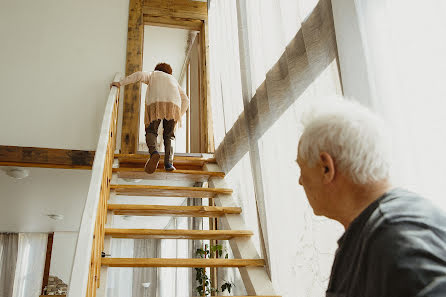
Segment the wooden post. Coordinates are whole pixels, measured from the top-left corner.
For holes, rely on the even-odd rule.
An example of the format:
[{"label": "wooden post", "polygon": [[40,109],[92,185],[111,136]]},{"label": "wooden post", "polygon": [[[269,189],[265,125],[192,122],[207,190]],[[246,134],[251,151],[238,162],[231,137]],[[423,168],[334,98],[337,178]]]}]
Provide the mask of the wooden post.
[{"label": "wooden post", "polygon": [[[215,267],[210,267],[210,280],[213,288],[218,288],[217,279],[217,268]],[[209,220],[209,229],[212,230],[216,230],[215,219],[214,217],[210,217]],[[210,247],[218,245],[217,244],[217,240],[210,239]],[[209,198],[209,206],[215,206],[213,198]],[[213,256],[213,258],[218,258],[218,252],[216,252]],[[213,293],[212,291],[211,296],[217,296],[217,295],[214,291]]]},{"label": "wooden post", "polygon": [[[186,153],[190,153],[190,105],[186,113]],[[189,99],[190,99],[190,62],[188,62],[186,69],[186,93]]]},{"label": "wooden post", "polygon": [[[141,87],[140,83],[125,86],[124,101],[121,140],[121,153],[136,153],[138,146],[139,122],[139,118],[141,95]],[[127,44],[126,69],[126,75],[129,75],[137,71],[142,71],[143,57],[143,39],[144,33],[143,10],[143,0],[130,0],[129,7],[128,29]]]},{"label": "wooden post", "polygon": [[209,71],[208,67],[209,55],[208,32],[207,20],[204,20],[200,33],[200,48],[201,70],[201,77],[200,81],[201,85],[200,91],[201,107],[201,116],[202,114],[201,123],[202,130],[201,143],[201,152],[206,153],[211,153],[215,151],[214,139],[213,132],[212,113],[210,99],[209,76]]},{"label": "wooden post", "polygon": [[54,233],[49,233],[48,236],[47,244],[46,255],[44,271],[42,286],[42,295],[46,294],[46,292],[44,292],[44,288],[48,285],[48,283],[50,268],[52,252],[53,243]]}]

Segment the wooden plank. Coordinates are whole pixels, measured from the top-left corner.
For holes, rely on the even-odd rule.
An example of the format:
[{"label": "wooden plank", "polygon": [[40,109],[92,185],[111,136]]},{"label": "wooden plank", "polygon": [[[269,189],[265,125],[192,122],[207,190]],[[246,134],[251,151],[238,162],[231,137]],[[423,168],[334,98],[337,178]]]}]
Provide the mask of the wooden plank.
[{"label": "wooden plank", "polygon": [[102,261],[102,265],[112,267],[195,267],[260,267],[264,266],[264,259],[183,259],[161,258],[104,258]]},{"label": "wooden plank", "polygon": [[203,20],[207,19],[207,3],[203,2],[187,0],[144,0],[143,12],[148,15],[155,16],[165,16],[185,18]]},{"label": "wooden plank", "polygon": [[108,210],[112,211],[116,215],[150,216],[172,216],[195,217],[218,217],[227,214],[240,214],[242,211],[240,207],[220,207],[198,206],[176,206],[154,205],[141,205],[119,204],[108,204]]},{"label": "wooden plank", "polygon": [[105,229],[105,235],[109,235],[115,238],[145,239],[181,239],[204,240],[208,239],[217,240],[230,240],[234,238],[248,238],[252,236],[254,232],[242,230],[188,230],[146,229]]},{"label": "wooden plank", "polygon": [[[185,165],[202,166],[208,163],[216,163],[216,159],[214,157],[210,158],[206,157],[198,157],[186,156],[174,155],[174,165]],[[115,154],[115,158],[119,159],[120,164],[140,164],[142,167],[150,156],[147,154]],[[159,162],[163,164],[164,158],[161,158]],[[165,154],[161,154],[162,157]]]},{"label": "wooden plank", "polygon": [[209,69],[208,60],[209,62],[209,49],[208,26],[207,19],[203,23],[200,33],[200,49],[201,71],[201,105],[200,103],[202,117],[201,118],[203,131],[201,144],[202,152],[206,152],[210,153],[215,151],[215,148],[213,132],[212,111],[211,106]]},{"label": "wooden plank", "polygon": [[196,31],[201,31],[202,22],[201,20],[184,18],[161,15],[157,16],[151,15],[147,15],[143,15],[144,25],[159,26],[164,27],[184,29]]},{"label": "wooden plank", "polygon": [[34,167],[49,168],[74,169],[91,169],[93,163],[95,152],[93,151],[74,150],[49,148],[31,147],[9,146],[0,145],[0,166]]},{"label": "wooden plank", "polygon": [[137,185],[123,185],[119,184],[117,185],[111,185],[111,189],[114,190],[117,195],[140,196],[174,197],[199,198],[203,198],[214,197],[218,194],[230,194],[233,192],[231,189],[215,188],[182,187],[170,186]]},{"label": "wooden plank", "polygon": [[[126,85],[124,94],[122,127],[121,136],[121,152],[126,153],[136,153],[138,145],[139,122],[141,91],[141,83]],[[144,26],[142,10],[142,4],[143,0],[130,0],[129,7],[128,29],[127,40],[126,69],[126,76],[138,71],[142,71],[143,55],[143,44]]]},{"label": "wooden plank", "polygon": [[46,252],[46,256],[44,269],[42,285],[42,289],[41,290],[42,294],[44,293],[44,289],[48,284],[49,274],[51,261],[52,251],[53,245],[54,233],[49,233],[48,235]]},{"label": "wooden plank", "polygon": [[144,168],[113,168],[113,172],[118,173],[119,178],[141,179],[156,180],[173,180],[203,182],[208,181],[209,177],[222,178],[226,175],[222,172],[212,172],[196,170],[177,170],[168,172],[163,169],[158,169],[152,174],[148,174],[144,172]]}]

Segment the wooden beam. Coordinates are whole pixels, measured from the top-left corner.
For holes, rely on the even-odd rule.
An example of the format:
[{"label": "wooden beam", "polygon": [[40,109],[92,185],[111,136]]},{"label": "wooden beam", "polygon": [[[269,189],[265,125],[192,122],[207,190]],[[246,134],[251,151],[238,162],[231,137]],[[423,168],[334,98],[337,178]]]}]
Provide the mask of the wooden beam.
[{"label": "wooden beam", "polygon": [[264,266],[264,259],[183,259],[161,258],[104,258],[102,261],[102,265],[112,267],[249,267],[260,267]]},{"label": "wooden beam", "polygon": [[34,167],[49,168],[74,169],[91,169],[93,163],[95,152],[90,151],[59,149],[46,148],[30,147],[8,146],[0,145],[0,166]]},{"label": "wooden beam", "polygon": [[208,65],[209,57],[209,49],[208,30],[207,19],[203,23],[200,33],[200,48],[201,70],[201,109],[202,119],[201,117],[203,131],[202,135],[201,148],[202,152],[210,153],[215,151],[215,146],[214,142],[213,129],[212,117],[211,102],[209,82],[209,69]]},{"label": "wooden beam", "polygon": [[49,233],[48,236],[47,243],[46,256],[44,270],[41,293],[44,294],[44,289],[48,284],[50,269],[51,260],[53,245],[54,233]]},{"label": "wooden beam", "polygon": [[196,217],[218,217],[227,214],[240,214],[242,211],[240,207],[220,207],[198,206],[178,206],[156,205],[144,205],[136,204],[132,205],[128,204],[108,204],[108,210],[112,211],[116,215],[150,216],[173,216]]},{"label": "wooden beam", "polygon": [[207,19],[207,2],[202,2],[187,0],[144,0],[143,12],[148,15],[155,16],[166,16],[195,19],[202,20]]},{"label": "wooden beam", "polygon": [[201,31],[202,21],[198,19],[192,19],[175,17],[162,15],[158,16],[144,14],[144,25],[159,26],[164,27],[184,29],[196,31]]},{"label": "wooden beam", "polygon": [[[121,140],[121,152],[126,153],[136,153],[138,145],[139,125],[140,104],[141,96],[141,87],[140,83],[126,85],[124,95],[124,101]],[[142,4],[143,0],[130,0],[129,7],[128,29],[127,42],[126,67],[126,76],[138,71],[142,71],[143,57],[143,46],[144,26],[142,8]]]},{"label": "wooden beam", "polygon": [[207,230],[178,230],[156,229],[110,229],[105,229],[105,235],[108,235],[114,238],[145,239],[181,239],[204,240],[208,239],[229,240],[235,238],[248,238],[252,236],[253,232],[249,231],[239,230],[215,230],[211,231]]}]

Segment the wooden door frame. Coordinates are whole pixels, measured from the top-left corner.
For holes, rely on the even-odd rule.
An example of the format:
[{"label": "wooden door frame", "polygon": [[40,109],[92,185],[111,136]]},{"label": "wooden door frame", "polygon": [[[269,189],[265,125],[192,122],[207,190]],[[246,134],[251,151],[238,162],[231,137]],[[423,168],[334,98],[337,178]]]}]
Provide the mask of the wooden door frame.
[{"label": "wooden door frame", "polygon": [[[211,153],[215,151],[213,132],[212,117],[209,89],[209,72],[208,68],[209,54],[207,18],[207,3],[188,0],[129,0],[129,12],[127,46],[126,59],[126,76],[138,71],[142,71],[143,59],[144,25],[150,25],[199,31],[200,39],[201,75],[200,98],[201,130],[205,132],[201,135],[200,142],[200,148],[202,153]],[[132,154],[137,153],[139,141],[139,121],[141,94],[141,84],[133,84],[125,87],[123,105],[124,103],[122,124],[121,143],[121,153]]]}]

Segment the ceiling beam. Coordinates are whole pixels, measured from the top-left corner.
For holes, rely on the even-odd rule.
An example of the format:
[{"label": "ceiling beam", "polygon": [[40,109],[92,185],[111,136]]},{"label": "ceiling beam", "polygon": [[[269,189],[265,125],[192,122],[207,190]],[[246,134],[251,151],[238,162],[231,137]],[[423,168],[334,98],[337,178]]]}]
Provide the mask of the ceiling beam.
[{"label": "ceiling beam", "polygon": [[200,31],[202,26],[202,20],[197,19],[193,19],[181,18],[169,16],[160,16],[144,15],[144,24],[146,25],[166,27],[173,28],[185,29],[195,31]]},{"label": "ceiling beam", "polygon": [[74,169],[87,169],[91,170],[94,158],[95,152],[91,151],[60,149],[30,147],[8,146],[0,145],[0,166],[34,167],[47,168]]},{"label": "ceiling beam", "polygon": [[203,20],[207,20],[207,3],[188,0],[144,0],[143,7],[143,12],[145,15],[156,16],[165,16],[194,19]]}]

